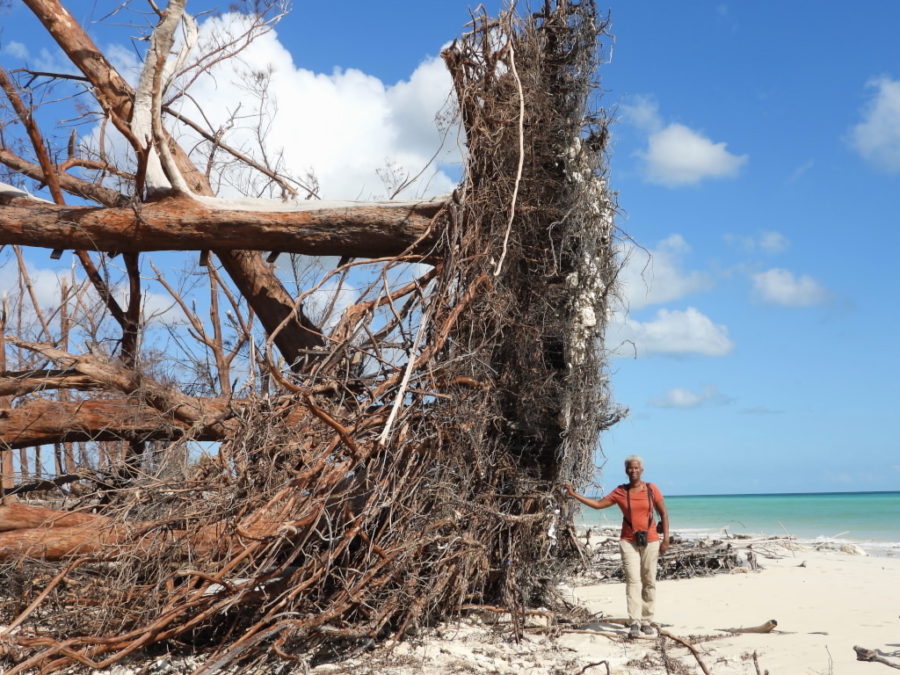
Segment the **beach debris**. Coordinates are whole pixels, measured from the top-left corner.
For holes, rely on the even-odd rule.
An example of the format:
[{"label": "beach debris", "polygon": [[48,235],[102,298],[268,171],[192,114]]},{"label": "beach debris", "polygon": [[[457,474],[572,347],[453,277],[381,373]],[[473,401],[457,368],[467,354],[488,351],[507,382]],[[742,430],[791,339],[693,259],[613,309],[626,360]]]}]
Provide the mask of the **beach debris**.
[{"label": "beach debris", "polygon": [[[688,640],[664,630],[659,631],[660,636],[670,639],[686,647],[692,654],[705,675],[710,675],[710,671],[702,659],[695,646]],[[661,645],[664,654],[665,654],[664,647],[665,646]]]},{"label": "beach debris", "polygon": [[769,671],[765,669],[764,673],[761,671],[759,663],[758,656],[756,651],[754,651],[751,658],[755,668],[757,675],[765,675],[769,675]]},{"label": "beach debris", "polygon": [[[695,540],[686,540],[673,535],[673,545],[667,553],[659,558],[658,573],[658,580],[691,578],[721,573],[729,573],[735,570],[758,571],[761,567],[758,563],[758,554],[750,551],[742,552],[727,542],[703,539]],[[613,535],[613,531],[606,531],[591,544],[585,546],[586,551],[584,556],[585,568],[582,573],[582,580],[590,583],[606,580],[619,580],[624,579],[618,547],[618,537]],[[599,533],[589,531],[586,537],[595,537]]]},{"label": "beach debris", "polygon": [[867,554],[860,546],[853,544],[843,544],[840,548],[841,551],[852,555],[867,556]]},{"label": "beach debris", "polygon": [[891,661],[886,657],[896,657],[900,658],[900,651],[896,651],[891,653],[886,653],[876,649],[871,649],[859,646],[854,646],[853,649],[855,650],[858,661],[873,662],[880,663],[896,669],[900,669],[900,660],[896,661]]},{"label": "beach debris", "polygon": [[868,553],[861,547],[855,544],[829,541],[815,544],[815,550],[820,551],[836,551],[851,555],[862,556],[868,556]]},{"label": "beach debris", "polygon": [[778,623],[775,619],[771,619],[757,626],[737,628],[727,628],[717,629],[725,632],[736,633],[770,633],[777,627]]}]

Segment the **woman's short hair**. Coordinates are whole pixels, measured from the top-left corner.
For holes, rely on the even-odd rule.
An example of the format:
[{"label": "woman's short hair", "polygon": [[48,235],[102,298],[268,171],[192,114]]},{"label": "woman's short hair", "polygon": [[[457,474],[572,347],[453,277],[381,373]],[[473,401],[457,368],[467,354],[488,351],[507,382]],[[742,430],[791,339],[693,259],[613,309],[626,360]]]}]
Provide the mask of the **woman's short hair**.
[{"label": "woman's short hair", "polygon": [[638,455],[630,455],[625,458],[624,464],[626,468],[630,462],[638,462],[643,469],[644,467],[644,462],[642,457]]}]

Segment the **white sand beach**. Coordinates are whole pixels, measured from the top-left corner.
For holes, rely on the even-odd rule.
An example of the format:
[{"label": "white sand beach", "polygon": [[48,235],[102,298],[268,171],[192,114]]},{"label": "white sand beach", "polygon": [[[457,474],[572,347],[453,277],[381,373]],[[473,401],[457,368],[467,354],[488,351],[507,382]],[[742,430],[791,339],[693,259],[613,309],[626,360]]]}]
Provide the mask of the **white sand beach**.
[{"label": "white sand beach", "polygon": [[[839,550],[819,551],[799,545],[795,551],[784,549],[785,557],[761,559],[762,571],[661,582],[658,588],[658,620],[670,633],[692,640],[692,636],[717,635],[725,636],[696,646],[712,673],[756,673],[755,665],[746,657],[756,652],[761,669],[780,674],[851,674],[881,672],[885,665],[857,661],[854,645],[891,652],[900,651],[900,559],[853,555]],[[576,589],[576,595],[591,611],[621,616],[624,603],[623,583],[598,585]],[[769,619],[778,620],[777,630],[766,634],[729,634],[718,629],[761,625]],[[639,658],[648,650],[644,644],[624,641],[615,645],[628,659]],[[594,639],[590,653],[601,654],[605,642]],[[610,672],[633,673],[620,660]],[[682,657],[688,650],[673,644],[669,651]],[[569,645],[570,639],[563,635],[561,642]],[[572,641],[585,648],[583,640]]]},{"label": "white sand beach", "polygon": [[[839,550],[817,550],[812,545],[785,541],[754,543],[762,571],[735,570],[727,574],[658,583],[657,618],[663,630],[692,642],[709,673],[717,675],[770,673],[774,675],[846,675],[888,673],[893,670],[883,664],[857,661],[854,645],[898,654],[890,659],[900,665],[900,559],[858,555]],[[614,674],[633,673],[703,673],[699,663],[687,648],[668,638],[628,640],[623,625],[602,621],[577,629],[540,630],[547,618],[537,615],[523,642],[515,643],[476,619],[430,631],[424,639],[401,645],[387,661],[374,656],[349,663],[317,667],[311,672],[421,673]],[[575,601],[602,617],[624,617],[625,606],[623,583],[605,583],[568,589]],[[757,626],[775,618],[778,628],[767,634],[730,633],[721,629]],[[682,665],[664,663],[662,649]]]}]

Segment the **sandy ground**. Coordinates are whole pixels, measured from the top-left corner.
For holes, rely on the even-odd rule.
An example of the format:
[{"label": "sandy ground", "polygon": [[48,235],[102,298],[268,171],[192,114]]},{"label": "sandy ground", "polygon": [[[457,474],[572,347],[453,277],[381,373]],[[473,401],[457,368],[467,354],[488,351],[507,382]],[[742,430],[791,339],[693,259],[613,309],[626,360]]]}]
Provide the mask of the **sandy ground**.
[{"label": "sandy ground", "polygon": [[[790,540],[739,542],[738,549],[752,545],[762,569],[758,571],[741,568],[709,577],[659,582],[657,598],[657,620],[663,631],[688,641],[695,648],[707,672],[716,675],[886,675],[896,670],[880,663],[857,661],[854,645],[878,650],[900,668],[900,557],[872,557],[839,550],[822,550]],[[625,626],[612,620],[625,617],[625,596],[622,582],[560,587],[561,595],[589,610],[597,620],[577,627],[559,621],[548,611],[532,613],[522,641],[512,641],[508,618],[491,612],[473,613],[464,620],[432,629],[387,651],[383,646],[341,662],[313,667],[301,662],[254,670],[252,675],[417,675],[422,674],[615,675],[642,673],[649,675],[692,675],[704,672],[691,650],[668,637],[628,640]],[[117,675],[179,675],[193,672],[203,660],[201,656],[171,660],[165,658],[112,667],[102,672]],[[775,618],[778,628],[767,634],[733,633],[722,629],[758,626]]]},{"label": "sandy ground", "polygon": [[[662,629],[693,643],[709,673],[717,675],[769,673],[773,675],[851,675],[895,672],[883,664],[857,661],[853,646],[858,645],[895,655],[889,658],[900,666],[900,558],[869,557],[836,550],[823,551],[791,542],[755,544],[763,570],[755,572],[743,570],[702,578],[659,582],[656,615]],[[601,620],[575,631],[567,629],[550,633],[535,625],[519,644],[508,640],[477,619],[443,627],[417,642],[399,645],[388,664],[374,655],[338,666],[319,666],[312,673],[454,673],[577,674],[670,673],[684,675],[703,672],[691,651],[669,639],[626,639],[624,626]],[[598,616],[625,617],[624,585],[618,582],[565,589],[566,593]],[[777,630],[766,634],[733,634],[720,629],[757,626],[772,618],[778,622]],[[667,670],[661,647],[670,659]],[[543,617],[534,617],[534,623],[541,624]]]},{"label": "sandy ground", "polygon": [[[712,673],[756,673],[755,665],[745,657],[756,651],[761,669],[767,669],[774,675],[824,674],[847,675],[892,671],[884,665],[857,661],[854,644],[887,652],[900,652],[900,559],[857,556],[839,551],[779,550],[784,557],[761,559],[764,571],[662,582],[658,586],[657,618],[665,630],[683,637],[718,634],[721,628],[758,626],[770,619],[778,620],[777,630],[767,634],[739,634],[698,644],[702,658]],[[622,583],[576,588],[575,595],[592,611],[612,615],[623,615],[624,591]],[[642,646],[626,642],[616,647],[629,652],[640,651]],[[669,651],[680,655],[686,652],[681,648]],[[565,645],[571,640],[565,635],[560,639]],[[610,672],[633,672],[614,669]]]}]

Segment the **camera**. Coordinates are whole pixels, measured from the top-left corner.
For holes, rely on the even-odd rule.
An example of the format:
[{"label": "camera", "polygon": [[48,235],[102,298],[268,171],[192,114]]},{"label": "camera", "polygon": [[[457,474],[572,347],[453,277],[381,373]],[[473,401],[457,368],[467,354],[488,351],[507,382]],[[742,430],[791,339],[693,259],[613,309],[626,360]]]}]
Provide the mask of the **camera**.
[{"label": "camera", "polygon": [[636,545],[640,547],[646,546],[648,542],[648,531],[639,530],[634,532],[634,540]]}]

